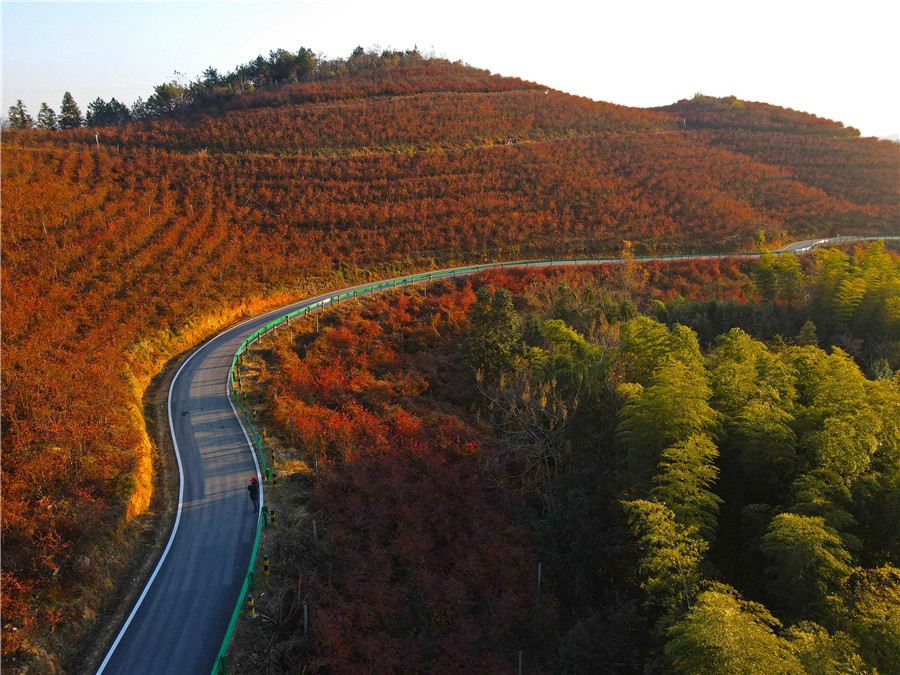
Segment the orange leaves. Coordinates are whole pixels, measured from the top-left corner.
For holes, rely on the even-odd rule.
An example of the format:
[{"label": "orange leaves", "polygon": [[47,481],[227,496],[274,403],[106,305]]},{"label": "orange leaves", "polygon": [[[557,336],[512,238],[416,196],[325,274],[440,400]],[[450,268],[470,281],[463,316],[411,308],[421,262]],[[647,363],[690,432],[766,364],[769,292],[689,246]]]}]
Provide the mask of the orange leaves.
[{"label": "orange leaves", "polygon": [[[81,551],[126,510],[128,483],[141,449],[143,431],[123,402],[139,407],[138,390],[167,353],[204,333],[204,317],[224,316],[250,298],[341,273],[418,266],[461,258],[508,259],[619,251],[623,238],[635,241],[636,252],[750,248],[762,229],[770,241],[797,232],[897,231],[896,152],[891,144],[849,138],[833,124],[755,106],[698,115],[707,131],[677,131],[682,110],[648,111],[589,101],[447,62],[422,60],[391,68],[350,68],[345,75],[255,92],[232,100],[224,114],[103,129],[98,149],[91,130],[11,132],[3,136],[3,382],[4,560],[31,582],[47,581],[38,555],[25,545],[37,531]],[[409,401],[451,387],[453,358],[432,353],[441,337],[459,333],[474,297],[470,286],[431,283],[427,299],[391,294],[392,313],[354,316],[312,345],[303,360],[284,354],[284,368],[271,385],[280,396],[278,419],[292,421],[306,443],[327,446],[337,455],[407,443],[422,452],[410,418],[390,418],[397,405],[418,418]],[[737,300],[751,292],[734,267],[724,262],[720,271],[681,267],[647,269],[657,298],[703,295],[712,283]],[[428,420],[431,446],[471,455],[478,444],[445,420]],[[55,515],[81,503],[101,517],[68,519]],[[501,274],[491,278],[522,291],[532,282],[522,277]],[[751,130],[733,124],[749,117]]]},{"label": "orange leaves", "polygon": [[[320,472],[312,499],[327,533],[325,539],[330,563],[328,579],[311,574],[311,600],[317,623],[313,638],[313,666],[345,672],[392,669],[407,672],[449,669],[480,671],[486,664],[505,665],[503,636],[526,618],[530,600],[528,579],[534,564],[526,530],[508,515],[482,473],[480,434],[452,412],[427,410],[427,373],[434,372],[438,344],[464,329],[464,321],[448,323],[446,317],[472,301],[469,282],[433,284],[428,294],[396,292],[366,299],[361,307],[349,307],[325,319],[329,322],[303,349],[304,356],[278,349],[286,369],[273,368],[264,386],[283,432],[288,419],[303,447],[318,452]],[[340,401],[317,398],[326,379],[369,384],[360,390],[346,388]],[[410,331],[436,323],[442,330],[420,331],[418,339],[409,339]],[[385,351],[393,355],[387,360],[374,358]],[[314,390],[316,398],[303,402]]]}]

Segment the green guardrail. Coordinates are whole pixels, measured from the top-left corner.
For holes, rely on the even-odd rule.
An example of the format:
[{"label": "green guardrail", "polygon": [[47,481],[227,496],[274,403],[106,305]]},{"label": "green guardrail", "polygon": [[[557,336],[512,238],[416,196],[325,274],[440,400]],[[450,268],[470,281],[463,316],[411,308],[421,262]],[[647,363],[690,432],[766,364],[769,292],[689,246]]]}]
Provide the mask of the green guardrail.
[{"label": "green guardrail", "polygon": [[246,574],[224,637],[212,669],[212,675],[227,675],[227,650],[236,627],[245,599],[249,592],[255,591],[255,563],[260,543],[262,527],[266,517],[265,508],[261,508],[259,514],[254,542],[251,554],[250,565]]},{"label": "green guardrail", "polygon": [[[239,368],[241,357],[251,344],[270,332],[294,319],[331,306],[343,300],[355,298],[366,293],[372,293],[409,284],[465,275],[481,271],[511,267],[570,264],[615,264],[624,262],[621,258],[554,258],[478,264],[409,275],[361,285],[350,290],[335,292],[317,300],[307,303],[268,322],[245,338],[234,354],[228,380],[228,390],[236,404],[252,444],[256,449],[266,482],[272,478],[266,459],[262,440],[253,422],[252,417],[235,384],[235,379],[240,380]],[[245,577],[224,637],[210,675],[225,675],[227,671],[227,651],[248,592],[254,590],[255,580],[254,573],[262,529],[266,526],[265,506],[260,511],[253,548]],[[685,260],[728,257],[753,258],[761,257],[762,253],[750,253],[653,256],[634,256],[634,262]],[[832,238],[823,243],[838,243],[845,241],[896,239],[900,237],[875,235],[871,236]],[[815,240],[810,244],[810,248],[820,245],[821,241]],[[777,251],[771,253],[782,254],[792,251]]]}]

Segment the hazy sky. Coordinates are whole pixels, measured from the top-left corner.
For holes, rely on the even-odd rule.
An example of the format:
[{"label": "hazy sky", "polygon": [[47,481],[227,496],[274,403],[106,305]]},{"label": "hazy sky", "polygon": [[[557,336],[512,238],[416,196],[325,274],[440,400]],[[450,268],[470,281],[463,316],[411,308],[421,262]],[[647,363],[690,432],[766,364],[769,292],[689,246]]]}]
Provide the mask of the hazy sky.
[{"label": "hazy sky", "polygon": [[347,56],[356,45],[419,49],[506,75],[518,76],[573,93],[632,106],[664,105],[699,92],[770,102],[842,121],[870,135],[900,134],[900,88],[897,83],[899,2],[888,0],[859,0],[838,3],[827,0],[681,1],[620,0],[616,2],[554,0],[507,2],[456,0],[446,1],[312,0],[276,3],[2,3],[2,111],[21,97],[34,117],[42,100],[57,109],[64,90],[72,92],[83,111],[96,96],[129,102],[152,93],[152,85],[171,79],[176,70],[193,79],[209,64],[223,71],[277,47],[295,51],[302,45],[328,57]]}]

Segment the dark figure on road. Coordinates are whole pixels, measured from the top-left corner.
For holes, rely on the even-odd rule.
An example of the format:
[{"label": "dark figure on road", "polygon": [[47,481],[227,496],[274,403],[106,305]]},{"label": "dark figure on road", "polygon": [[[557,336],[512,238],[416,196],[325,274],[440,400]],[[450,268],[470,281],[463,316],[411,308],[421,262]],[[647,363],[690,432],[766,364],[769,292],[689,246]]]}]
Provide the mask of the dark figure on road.
[{"label": "dark figure on road", "polygon": [[258,511],[259,489],[259,485],[257,477],[253,476],[247,488],[249,495],[254,507],[254,511]]}]

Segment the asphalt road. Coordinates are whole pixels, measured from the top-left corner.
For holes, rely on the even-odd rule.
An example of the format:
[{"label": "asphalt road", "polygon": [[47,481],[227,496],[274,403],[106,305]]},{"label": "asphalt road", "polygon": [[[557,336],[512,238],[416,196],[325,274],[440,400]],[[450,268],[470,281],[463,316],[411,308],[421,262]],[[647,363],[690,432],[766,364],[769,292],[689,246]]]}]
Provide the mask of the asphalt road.
[{"label": "asphalt road", "polygon": [[[180,477],[179,504],[171,536],[155,569],[105,657],[97,673],[162,674],[210,673],[248,567],[257,519],[246,489],[250,477],[260,473],[251,446],[225,392],[233,355],[245,337],[262,326],[288,312],[354,289],[336,291],[289,305],[234,326],[201,346],[186,360],[171,382],[168,408],[170,429],[176,451]],[[523,263],[515,267],[597,264],[590,260]],[[792,243],[783,249],[798,252],[832,241],[826,239]],[[698,258],[753,257],[753,254],[735,255],[692,256]],[[458,276],[484,271],[469,267],[453,275]],[[607,260],[600,264],[615,264],[619,260]],[[431,273],[440,277],[447,270]],[[669,258],[642,258],[649,261]]]}]

